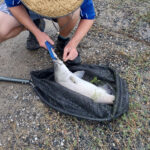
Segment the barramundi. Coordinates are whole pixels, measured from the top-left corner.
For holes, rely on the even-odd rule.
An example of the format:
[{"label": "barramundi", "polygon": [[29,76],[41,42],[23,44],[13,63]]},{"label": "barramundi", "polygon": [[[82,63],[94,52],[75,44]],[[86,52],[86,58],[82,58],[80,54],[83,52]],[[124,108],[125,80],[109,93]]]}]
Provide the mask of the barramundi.
[{"label": "barramundi", "polygon": [[107,90],[102,87],[97,86],[87,81],[82,79],[83,75],[84,75],[84,71],[78,71],[74,73],[70,71],[64,63],[58,58],[56,54],[53,50],[53,48],[51,44],[47,41],[45,43],[47,47],[51,57],[54,63],[54,73],[55,81],[59,84],[69,89],[85,96],[88,97],[94,101],[94,102],[99,103],[112,104],[115,99],[115,96],[109,93]]},{"label": "barramundi", "polygon": [[55,81],[59,84],[71,90],[81,94],[87,97],[88,97],[94,101],[94,102],[99,103],[112,104],[115,99],[115,96],[110,94],[109,93],[107,90],[102,87],[97,86],[93,84],[92,83],[82,79],[83,75],[84,75],[84,71],[78,71],[74,73],[69,70],[63,62],[57,57],[57,59],[52,61],[54,62],[54,73]]}]

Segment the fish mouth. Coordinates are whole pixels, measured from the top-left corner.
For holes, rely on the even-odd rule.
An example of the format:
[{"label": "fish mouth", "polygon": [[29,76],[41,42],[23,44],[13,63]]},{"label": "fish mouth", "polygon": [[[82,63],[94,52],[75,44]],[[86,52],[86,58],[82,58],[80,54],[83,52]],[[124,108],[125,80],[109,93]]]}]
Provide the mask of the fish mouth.
[{"label": "fish mouth", "polygon": [[63,62],[59,59],[55,60],[53,60],[54,65],[54,69],[55,71],[53,72],[60,72],[61,68],[61,67],[63,64]]},{"label": "fish mouth", "polygon": [[55,59],[57,60],[53,60],[54,64],[60,65],[64,63],[59,59]]}]

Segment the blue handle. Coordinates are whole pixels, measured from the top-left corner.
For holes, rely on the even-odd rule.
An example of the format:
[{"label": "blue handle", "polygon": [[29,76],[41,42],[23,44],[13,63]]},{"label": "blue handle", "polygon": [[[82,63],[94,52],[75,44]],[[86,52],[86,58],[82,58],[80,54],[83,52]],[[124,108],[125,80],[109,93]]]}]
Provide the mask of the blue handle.
[{"label": "blue handle", "polygon": [[57,59],[54,55],[52,51],[53,46],[47,41],[45,43],[49,52],[50,55],[53,60],[56,60]]}]

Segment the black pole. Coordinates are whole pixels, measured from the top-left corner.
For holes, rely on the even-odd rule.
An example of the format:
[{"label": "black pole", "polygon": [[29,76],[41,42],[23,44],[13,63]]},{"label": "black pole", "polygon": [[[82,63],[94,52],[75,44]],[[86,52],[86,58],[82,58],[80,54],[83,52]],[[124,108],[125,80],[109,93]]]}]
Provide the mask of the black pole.
[{"label": "black pole", "polygon": [[31,84],[31,81],[26,79],[22,79],[12,78],[0,76],[0,81],[12,82],[17,83],[27,84]]}]

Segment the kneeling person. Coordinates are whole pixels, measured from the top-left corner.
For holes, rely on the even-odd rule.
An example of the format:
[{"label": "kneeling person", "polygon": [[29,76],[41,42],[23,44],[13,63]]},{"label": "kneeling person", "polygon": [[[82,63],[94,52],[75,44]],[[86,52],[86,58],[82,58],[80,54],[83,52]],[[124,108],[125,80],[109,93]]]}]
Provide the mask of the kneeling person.
[{"label": "kneeling person", "polygon": [[[77,47],[80,42],[87,33],[91,27],[94,21],[95,17],[95,12],[93,2],[92,0],[64,0],[58,1],[52,0],[46,1],[40,0],[32,1],[34,0],[27,1],[29,0],[5,0],[5,2],[0,5],[0,42],[4,41],[17,35],[22,31],[26,29],[30,31],[29,36],[27,40],[27,49],[37,49],[40,47],[46,48],[45,41],[50,42],[53,46],[54,42],[44,31],[45,25],[43,18],[50,19],[48,18],[55,19],[59,26],[59,35],[57,41],[56,47],[61,53],[64,61],[69,65],[76,65],[81,63],[81,59],[77,50]],[[69,38],[69,35],[79,21],[79,23],[75,32],[71,38]]]}]

